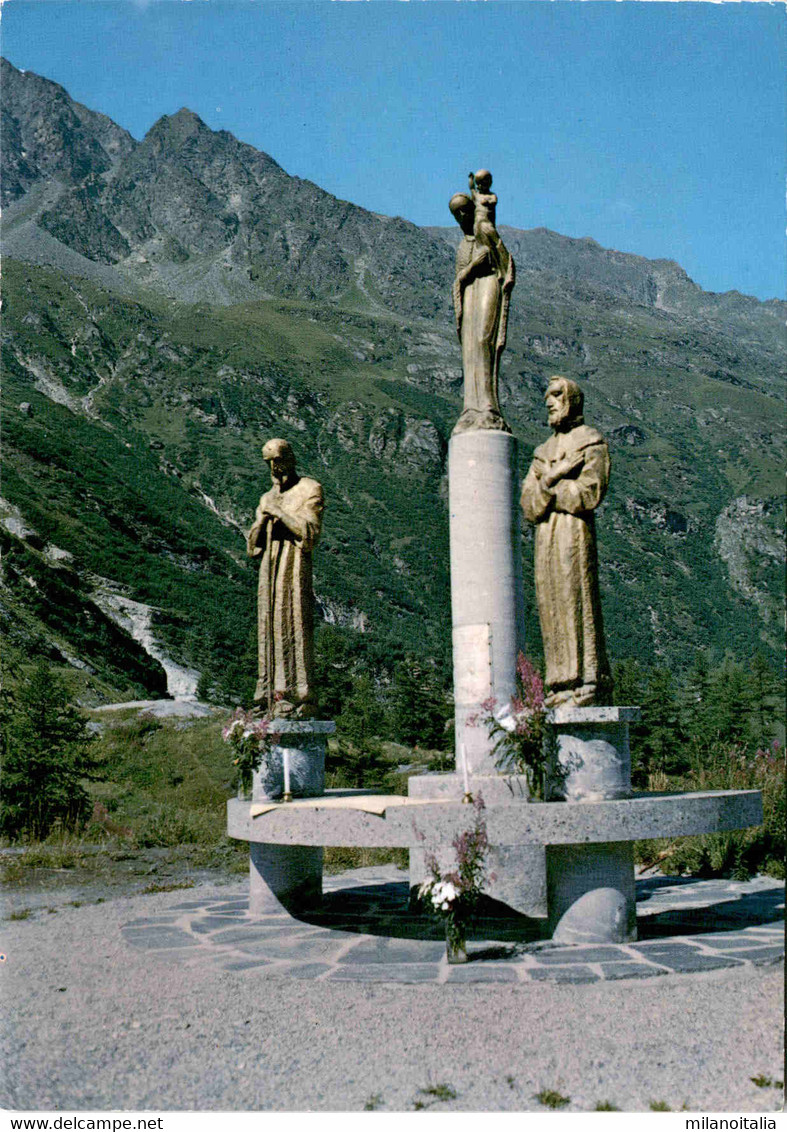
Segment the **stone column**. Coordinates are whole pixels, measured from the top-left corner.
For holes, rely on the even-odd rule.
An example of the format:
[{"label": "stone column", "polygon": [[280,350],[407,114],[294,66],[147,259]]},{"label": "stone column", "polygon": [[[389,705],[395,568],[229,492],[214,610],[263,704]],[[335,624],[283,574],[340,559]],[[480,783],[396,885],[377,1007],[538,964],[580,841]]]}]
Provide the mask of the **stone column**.
[{"label": "stone column", "polygon": [[524,647],[524,603],[521,566],[521,542],[516,465],[516,440],[504,431],[477,429],[452,436],[449,446],[450,553],[457,774],[462,775],[461,752],[465,751],[469,775],[497,775],[487,729],[467,721],[487,714],[480,705],[492,696],[503,706],[516,691],[516,662],[518,651]]},{"label": "stone column", "polygon": [[[546,850],[548,929],[554,941],[564,943],[626,942],[636,938],[635,882],[632,842],[552,845]],[[550,730],[553,747],[547,773],[546,800],[583,804],[631,797],[628,724],[641,718],[639,707],[583,706],[561,705],[550,712]]]},{"label": "stone column", "polygon": [[[482,795],[486,803],[527,804],[528,797],[525,777],[501,775],[492,752],[493,741],[481,720],[490,712],[481,705],[493,697],[502,708],[516,692],[516,664],[518,652],[524,648],[524,604],[521,561],[521,538],[515,438],[502,430],[476,429],[454,434],[449,445],[450,552],[455,712],[456,764],[455,774],[410,777],[408,787],[410,796],[461,799],[464,792],[463,751],[467,764],[470,793]],[[545,851],[542,845],[491,846],[486,862],[493,877],[484,892],[513,910],[531,917],[546,913]],[[410,850],[410,882],[413,892],[425,877],[424,851]],[[456,867],[455,851],[449,846],[431,846],[443,870]]]},{"label": "stone column", "polygon": [[250,842],[250,879],[249,912],[253,915],[285,911],[294,913],[319,905],[322,895],[323,847],[262,843]]},{"label": "stone column", "polygon": [[[322,894],[323,847],[261,843],[251,842],[250,847],[250,889],[249,910],[252,915],[284,910],[294,913],[319,904]],[[282,737],[268,756],[265,767],[253,774],[252,801],[281,800],[284,790],[284,761],[286,752],[292,798],[321,796],[324,792],[324,771],[327,736],[336,730],[333,721],[295,720],[274,720],[273,728]]]}]

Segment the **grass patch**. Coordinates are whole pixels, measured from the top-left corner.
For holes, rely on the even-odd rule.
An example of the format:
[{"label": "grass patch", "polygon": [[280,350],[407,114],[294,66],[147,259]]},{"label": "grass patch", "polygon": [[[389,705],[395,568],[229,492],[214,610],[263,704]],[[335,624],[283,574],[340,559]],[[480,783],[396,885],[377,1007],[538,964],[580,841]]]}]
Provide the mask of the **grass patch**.
[{"label": "grass patch", "polygon": [[765,1075],[758,1075],[749,1079],[759,1088],[774,1088],[781,1089],[785,1086],[783,1080],[777,1080]]},{"label": "grass patch", "polygon": [[608,1101],[598,1101],[594,1107],[594,1111],[600,1112],[603,1111],[621,1111],[619,1108]]},{"label": "grass patch", "polygon": [[31,870],[44,870],[68,872],[90,868],[93,863],[92,857],[96,849],[95,845],[89,848],[79,838],[69,838],[44,842],[35,842],[25,847],[23,852],[11,858],[4,859],[0,868],[0,881],[7,887],[22,887],[30,881]]},{"label": "grass patch", "polygon": [[169,892],[184,889],[189,889],[194,887],[194,880],[186,880],[181,882],[162,883],[154,882],[142,889],[142,894],[153,894]]},{"label": "grass patch", "polygon": [[10,920],[26,920],[32,915],[32,909],[28,908],[24,908],[15,911],[10,914],[8,918]]},{"label": "grass patch", "polygon": [[664,1101],[649,1101],[649,1110],[656,1112],[667,1112],[672,1111],[671,1107]]},{"label": "grass patch", "polygon": [[345,872],[349,870],[391,864],[395,864],[398,868],[403,870],[408,868],[409,860],[408,850],[404,848],[363,848],[341,847],[326,847],[324,853],[324,872],[329,875]]},{"label": "grass patch", "polygon": [[418,1090],[420,1097],[415,1099],[413,1103],[413,1110],[420,1111],[431,1107],[437,1103],[444,1103],[456,1099],[458,1095],[456,1091],[450,1084],[444,1083],[427,1086]]},{"label": "grass patch", "polygon": [[535,1097],[538,1103],[553,1110],[559,1109],[567,1106],[570,1102],[571,1098],[563,1095],[557,1091],[552,1089],[542,1089]]}]

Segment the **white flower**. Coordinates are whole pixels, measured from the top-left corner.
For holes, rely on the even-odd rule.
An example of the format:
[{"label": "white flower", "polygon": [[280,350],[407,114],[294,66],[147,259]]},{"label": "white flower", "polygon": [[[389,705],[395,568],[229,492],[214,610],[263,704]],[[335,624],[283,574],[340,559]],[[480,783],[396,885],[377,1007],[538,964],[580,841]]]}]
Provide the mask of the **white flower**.
[{"label": "white flower", "polygon": [[512,709],[510,704],[506,704],[494,714],[494,718],[500,727],[504,730],[511,733],[515,731],[517,724],[517,718]]},{"label": "white flower", "polygon": [[418,892],[419,899],[423,899],[431,893],[432,887],[434,882],[430,879],[423,881],[420,886]]},{"label": "white flower", "polygon": [[439,881],[434,886],[431,892],[431,899],[434,907],[439,910],[448,911],[452,903],[459,896],[459,892],[455,885],[448,881]]},{"label": "white flower", "polygon": [[228,726],[224,728],[222,734],[225,741],[230,741],[234,733],[238,728],[242,728],[244,725],[242,719],[234,719]]}]

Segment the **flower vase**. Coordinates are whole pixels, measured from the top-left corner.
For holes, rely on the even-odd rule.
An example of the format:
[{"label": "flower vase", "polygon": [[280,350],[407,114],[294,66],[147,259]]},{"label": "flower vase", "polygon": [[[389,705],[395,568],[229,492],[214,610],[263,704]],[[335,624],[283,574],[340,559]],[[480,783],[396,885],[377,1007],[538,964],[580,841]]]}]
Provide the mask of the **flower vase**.
[{"label": "flower vase", "polygon": [[445,921],[446,951],[447,962],[451,965],[466,963],[468,959],[466,945],[466,939],[465,926],[461,921],[457,921],[453,916],[448,916]]}]

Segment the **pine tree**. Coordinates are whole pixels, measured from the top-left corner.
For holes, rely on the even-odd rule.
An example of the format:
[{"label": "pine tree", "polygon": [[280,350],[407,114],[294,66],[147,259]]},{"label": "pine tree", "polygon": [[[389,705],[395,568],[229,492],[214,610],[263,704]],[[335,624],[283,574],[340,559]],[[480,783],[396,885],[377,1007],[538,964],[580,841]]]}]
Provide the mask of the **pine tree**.
[{"label": "pine tree", "polygon": [[749,722],[752,704],[751,683],[742,665],[727,656],[720,667],[711,672],[709,696],[709,711],[707,724],[710,733],[722,743],[729,744],[745,745],[749,738]]},{"label": "pine tree", "polygon": [[775,674],[761,653],[756,653],[749,665],[749,737],[755,747],[764,748],[769,746],[777,735],[779,724],[784,722],[784,708],[783,689]]},{"label": "pine tree", "polygon": [[398,740],[408,745],[431,749],[443,749],[450,740],[446,730],[446,724],[451,714],[436,666],[408,657],[396,667],[391,695],[391,722],[392,732]]},{"label": "pine tree", "polygon": [[648,776],[655,773],[672,774],[679,773],[688,767],[688,754],[680,718],[680,710],[671,670],[655,667],[650,673],[642,701],[644,733],[641,739],[633,772],[637,785],[646,785]]},{"label": "pine tree", "polygon": [[32,672],[21,680],[14,692],[3,691],[0,707],[2,774],[0,778],[0,830],[11,839],[22,836],[44,839],[58,822],[65,829],[73,829],[88,817],[91,802],[82,781],[94,776],[96,765],[89,752],[90,737],[81,716],[70,704],[65,686],[42,659]]}]

